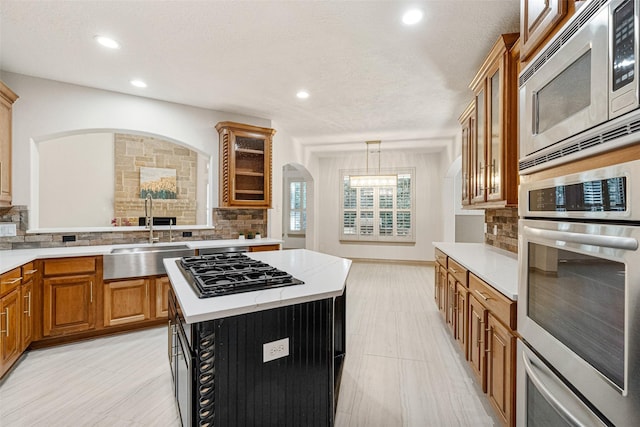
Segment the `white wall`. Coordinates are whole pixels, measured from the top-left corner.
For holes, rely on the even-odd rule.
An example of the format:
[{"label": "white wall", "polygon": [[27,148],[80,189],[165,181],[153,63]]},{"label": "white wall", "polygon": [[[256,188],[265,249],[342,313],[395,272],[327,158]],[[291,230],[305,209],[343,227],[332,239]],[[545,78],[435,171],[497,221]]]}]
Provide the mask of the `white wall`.
[{"label": "white wall", "polygon": [[[212,156],[214,182],[211,189],[212,207],[217,207],[218,163],[218,134],[214,127],[217,122],[229,120],[260,126],[271,127],[270,120],[200,108],[69,84],[11,73],[3,72],[1,78],[20,97],[13,106],[13,205],[29,205],[33,202],[32,194],[37,198],[37,182],[33,182],[32,166],[30,160],[33,142],[75,133],[85,133],[92,130],[115,130],[155,135],[174,142],[184,144],[202,153]],[[281,165],[275,165],[274,170],[281,169]]]},{"label": "white wall", "polygon": [[108,227],[113,216],[114,202],[114,139],[112,133],[100,133],[71,136],[42,143],[39,148],[40,162],[39,199],[40,218],[39,226],[43,228],[56,227],[93,227],[97,226]]},{"label": "white wall", "polygon": [[[301,157],[298,144],[296,144],[291,136],[274,121],[272,124],[273,128],[277,131],[273,139],[272,152],[272,209],[268,209],[268,233],[269,237],[280,239],[284,237],[283,226],[283,221],[284,207],[282,206],[283,200],[283,166],[290,163],[301,163]],[[307,249],[313,249],[308,244]]]},{"label": "white wall", "polygon": [[319,251],[342,257],[399,260],[407,260],[422,261],[435,259],[432,241],[442,241],[442,219],[440,205],[442,198],[440,159],[438,154],[384,151],[382,155],[383,165],[392,165],[397,168],[408,167],[416,167],[415,188],[415,208],[416,220],[415,224],[416,244],[373,243],[343,243],[339,242],[340,220],[339,198],[341,189],[339,174],[340,169],[362,169],[367,166],[364,154],[345,154],[338,157],[323,157],[319,159],[319,170],[317,198],[318,202],[318,227],[321,231],[318,236],[319,242],[318,247]]}]

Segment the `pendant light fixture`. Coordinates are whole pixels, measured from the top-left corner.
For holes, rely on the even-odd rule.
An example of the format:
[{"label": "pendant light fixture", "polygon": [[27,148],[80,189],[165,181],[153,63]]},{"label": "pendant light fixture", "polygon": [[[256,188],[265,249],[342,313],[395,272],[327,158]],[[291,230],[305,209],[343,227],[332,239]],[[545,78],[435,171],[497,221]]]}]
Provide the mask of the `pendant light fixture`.
[{"label": "pendant light fixture", "polygon": [[[381,141],[366,141],[367,150],[366,153],[366,159],[367,165],[366,174],[362,175],[349,175],[349,184],[351,188],[374,187],[393,187],[397,186],[397,174],[380,174],[380,147]],[[370,173],[369,164],[369,153],[375,153],[378,157],[378,161],[377,174]]]}]

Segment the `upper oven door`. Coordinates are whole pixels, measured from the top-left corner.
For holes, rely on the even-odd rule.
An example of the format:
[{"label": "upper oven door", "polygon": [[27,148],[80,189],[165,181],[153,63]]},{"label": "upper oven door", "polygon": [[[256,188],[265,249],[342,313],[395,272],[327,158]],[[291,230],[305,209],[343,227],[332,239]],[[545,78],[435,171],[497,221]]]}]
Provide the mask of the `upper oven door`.
[{"label": "upper oven door", "polygon": [[640,358],[640,335],[637,320],[640,315],[640,259],[638,249],[640,227],[612,225],[601,223],[581,223],[552,221],[520,220],[519,225],[519,253],[520,261],[518,305],[518,330],[524,340],[552,365],[582,394],[617,425],[626,425],[624,420],[640,419]]},{"label": "upper oven door", "polygon": [[521,184],[519,192],[519,216],[527,218],[537,217],[554,218],[576,218],[606,220],[640,221],[640,198],[631,197],[633,188],[636,192],[640,186],[640,176],[640,160],[628,162],[568,175],[525,183]]},{"label": "upper oven door", "polygon": [[[535,73],[520,87],[520,157],[523,158],[576,134],[606,121],[608,117],[608,35],[609,9],[605,7],[600,10],[588,21],[556,52],[544,52],[533,60],[521,74],[521,80],[535,69]],[[580,20],[574,20],[573,25],[579,25]],[[540,60],[546,60],[543,65],[539,65]]]}]

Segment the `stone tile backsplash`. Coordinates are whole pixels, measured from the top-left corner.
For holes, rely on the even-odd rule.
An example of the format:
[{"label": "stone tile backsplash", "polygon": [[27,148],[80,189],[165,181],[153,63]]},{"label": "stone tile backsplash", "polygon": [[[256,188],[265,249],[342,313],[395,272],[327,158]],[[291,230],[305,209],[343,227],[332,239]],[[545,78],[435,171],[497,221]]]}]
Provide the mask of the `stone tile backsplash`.
[{"label": "stone tile backsplash", "polygon": [[[490,209],[485,209],[485,222],[487,225],[487,231],[485,234],[485,243],[514,253],[518,253],[518,210],[516,206],[512,208]],[[496,234],[493,234],[494,225],[496,228]]]},{"label": "stone tile backsplash", "polygon": [[[38,233],[27,233],[28,227],[28,210],[26,206],[13,206],[9,208],[0,208],[0,222],[16,223],[17,233],[16,237],[0,237],[0,250],[79,246],[102,245],[144,243],[148,242],[148,230],[128,231],[119,226],[116,231],[102,232],[84,232]],[[267,223],[267,211],[263,209],[213,209],[213,223],[216,229],[186,229],[182,227],[172,232],[173,241],[192,241],[207,240],[236,239],[239,233],[261,233],[262,237],[266,237]],[[155,236],[160,237],[161,242],[169,242],[169,230],[154,230]],[[192,232],[192,237],[183,237],[183,232]],[[72,236],[76,241],[64,241],[66,236]]]}]

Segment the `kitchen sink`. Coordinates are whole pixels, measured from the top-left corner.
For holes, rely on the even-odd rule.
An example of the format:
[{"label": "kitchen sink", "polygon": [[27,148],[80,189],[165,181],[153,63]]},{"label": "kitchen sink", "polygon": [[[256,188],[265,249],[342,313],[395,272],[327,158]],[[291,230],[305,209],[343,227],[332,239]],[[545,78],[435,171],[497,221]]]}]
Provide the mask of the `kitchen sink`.
[{"label": "kitchen sink", "polygon": [[121,248],[112,249],[111,253],[107,254],[103,256],[103,278],[106,280],[149,276],[166,274],[163,262],[163,258],[171,258],[191,256],[195,255],[195,250],[185,245],[155,246],[145,246]]},{"label": "kitchen sink", "polygon": [[176,245],[172,246],[149,246],[137,247],[117,248],[111,250],[111,254],[128,253],[153,252],[162,251],[185,250],[192,250],[186,245]]}]

